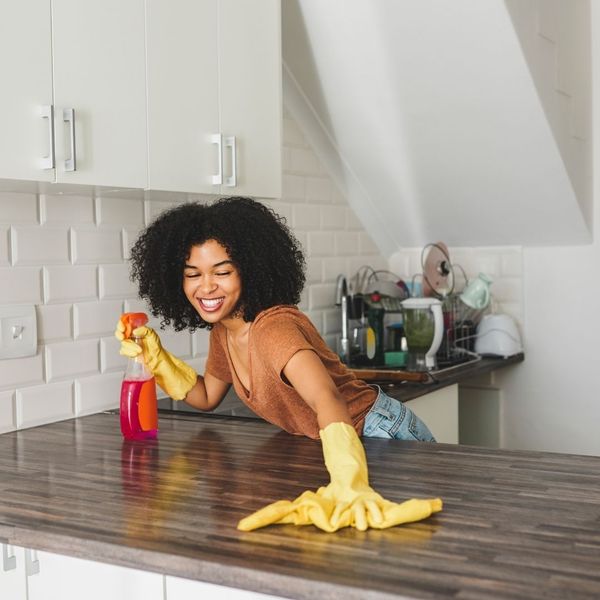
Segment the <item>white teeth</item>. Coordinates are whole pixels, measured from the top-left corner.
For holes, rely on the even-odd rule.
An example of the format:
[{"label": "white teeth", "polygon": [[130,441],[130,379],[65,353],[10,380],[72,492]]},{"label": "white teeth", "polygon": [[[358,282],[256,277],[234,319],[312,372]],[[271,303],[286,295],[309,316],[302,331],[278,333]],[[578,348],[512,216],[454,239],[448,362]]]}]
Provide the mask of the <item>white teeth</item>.
[{"label": "white teeth", "polygon": [[223,301],[223,298],[212,299],[208,299],[205,298],[201,299],[202,304],[210,308],[216,307],[218,305]]}]

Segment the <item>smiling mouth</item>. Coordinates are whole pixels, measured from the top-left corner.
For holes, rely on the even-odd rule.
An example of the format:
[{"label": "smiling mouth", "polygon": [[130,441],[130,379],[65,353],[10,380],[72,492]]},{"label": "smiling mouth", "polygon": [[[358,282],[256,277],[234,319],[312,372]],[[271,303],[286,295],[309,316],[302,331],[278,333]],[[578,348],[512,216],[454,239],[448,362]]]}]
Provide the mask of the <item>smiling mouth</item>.
[{"label": "smiling mouth", "polygon": [[204,311],[209,312],[214,312],[220,308],[224,301],[224,296],[219,298],[199,298],[198,300],[201,307]]}]

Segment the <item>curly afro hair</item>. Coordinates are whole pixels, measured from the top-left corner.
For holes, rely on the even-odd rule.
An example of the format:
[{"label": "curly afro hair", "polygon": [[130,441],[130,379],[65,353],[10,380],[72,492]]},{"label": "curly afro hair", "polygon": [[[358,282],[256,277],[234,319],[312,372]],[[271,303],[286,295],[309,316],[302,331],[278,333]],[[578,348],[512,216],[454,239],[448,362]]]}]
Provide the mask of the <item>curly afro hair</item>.
[{"label": "curly afro hair", "polygon": [[183,271],[192,247],[213,239],[223,246],[240,273],[242,290],[238,309],[245,322],[253,321],[261,310],[280,304],[294,305],[298,303],[305,281],[305,260],[299,244],[287,226],[285,220],[268,207],[249,198],[231,197],[221,199],[211,204],[191,203],[182,204],[162,213],[140,234],[131,251],[131,280],[138,283],[139,295],[148,301],[153,315],[161,318],[161,326],[172,325],[177,332],[184,329],[211,328],[210,324],[203,320],[187,299],[183,291]]}]

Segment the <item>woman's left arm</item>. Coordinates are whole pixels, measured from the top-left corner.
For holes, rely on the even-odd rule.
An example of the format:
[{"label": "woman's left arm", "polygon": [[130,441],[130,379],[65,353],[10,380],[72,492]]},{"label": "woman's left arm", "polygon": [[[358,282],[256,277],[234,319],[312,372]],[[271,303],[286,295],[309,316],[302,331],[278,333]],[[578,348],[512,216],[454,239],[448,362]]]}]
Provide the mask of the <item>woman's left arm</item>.
[{"label": "woman's left arm", "polygon": [[296,352],[284,367],[283,374],[289,383],[309,406],[315,411],[320,429],[324,429],[330,424],[336,422],[342,422],[352,426],[352,421],[345,401],[338,391],[331,377],[319,357],[314,351],[305,349]]}]

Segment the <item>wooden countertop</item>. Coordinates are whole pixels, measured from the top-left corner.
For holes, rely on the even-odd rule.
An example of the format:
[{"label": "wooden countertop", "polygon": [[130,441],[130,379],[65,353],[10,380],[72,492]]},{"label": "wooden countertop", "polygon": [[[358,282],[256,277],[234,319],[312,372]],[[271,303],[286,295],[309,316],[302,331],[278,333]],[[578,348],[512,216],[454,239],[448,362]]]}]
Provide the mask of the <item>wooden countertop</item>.
[{"label": "wooden countertop", "polygon": [[204,417],[162,416],[158,443],[126,443],[121,440],[117,414],[100,414],[0,435],[0,540],[24,546],[293,598],[356,599],[383,598],[600,598],[600,458],[536,452],[516,452],[449,445],[365,439],[372,486],[390,500],[440,496],[445,502],[444,511],[424,521],[381,531],[346,529],[331,535],[312,527],[274,526],[246,534],[235,529],[237,520],[271,501],[294,497],[328,482],[319,442],[286,434],[263,422],[208,415]]}]

